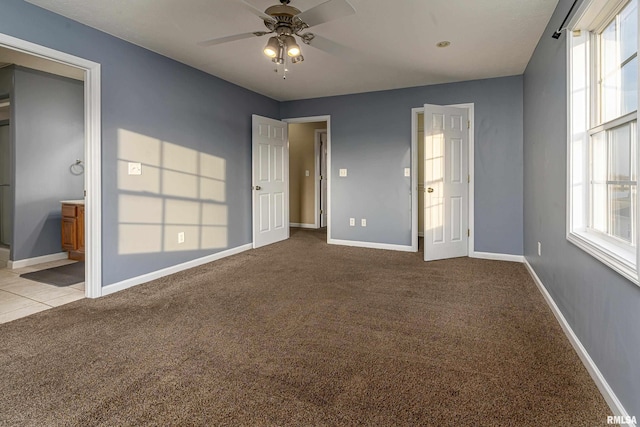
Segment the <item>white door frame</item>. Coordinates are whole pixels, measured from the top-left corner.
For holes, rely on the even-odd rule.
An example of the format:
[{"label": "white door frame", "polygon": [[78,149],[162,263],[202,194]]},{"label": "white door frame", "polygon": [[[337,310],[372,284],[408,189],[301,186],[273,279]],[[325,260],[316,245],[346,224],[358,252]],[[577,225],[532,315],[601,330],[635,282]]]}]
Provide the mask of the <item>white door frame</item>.
[{"label": "white door frame", "polygon": [[[324,115],[320,116],[315,116],[283,119],[281,120],[289,124],[298,123],[296,124],[315,122],[326,122],[327,142],[327,202],[326,200],[328,222],[327,225],[327,241],[331,241],[331,179],[329,179],[331,172],[331,115]],[[319,227],[318,209],[319,187],[319,173],[316,173],[315,196],[315,208],[316,206],[315,224],[316,228]]]},{"label": "white door frame", "polygon": [[[418,107],[411,110],[412,117],[411,164],[412,175],[411,179],[412,199],[412,232],[411,245],[414,252],[418,252],[418,213],[418,209],[424,207],[418,207],[418,161],[418,142],[417,138],[418,128],[418,114],[424,113],[424,107]],[[474,103],[463,103],[465,104],[444,105],[448,107],[467,108],[470,125],[469,123],[468,172],[470,178],[469,187],[469,194],[468,227],[470,231],[470,235],[468,238],[468,257],[475,257],[474,230],[474,123]]]},{"label": "white door frame", "polygon": [[[327,129],[316,129],[314,133],[314,146],[315,164],[316,172],[314,184],[315,192],[315,211],[314,224],[315,228],[321,228],[322,224],[321,216],[322,216],[320,212],[321,206],[319,202],[321,193],[321,182],[320,177],[322,172],[321,167],[321,159],[322,153],[320,149],[320,136],[323,132],[328,134]],[[324,177],[325,181],[327,178],[325,175]],[[328,169],[327,172],[328,175]],[[326,199],[325,202],[326,205]]]},{"label": "white door frame", "polygon": [[85,296],[89,298],[96,298],[102,296],[102,248],[101,237],[102,233],[101,208],[101,76],[101,64],[0,33],[0,46],[6,48],[67,65],[84,71],[84,107],[85,123],[84,154],[86,167],[84,176],[85,200],[85,246],[86,250],[85,269]]}]

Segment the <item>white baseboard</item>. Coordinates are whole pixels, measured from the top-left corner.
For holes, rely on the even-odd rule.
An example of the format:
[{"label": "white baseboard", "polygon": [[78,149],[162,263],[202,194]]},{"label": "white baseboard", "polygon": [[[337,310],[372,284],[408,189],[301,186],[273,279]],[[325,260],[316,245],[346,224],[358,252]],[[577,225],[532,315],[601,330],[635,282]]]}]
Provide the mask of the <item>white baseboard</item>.
[{"label": "white baseboard", "polygon": [[195,267],[224,258],[233,255],[252,249],[252,243],[244,245],[190,261],[132,278],[113,284],[108,285],[103,287],[101,295],[104,296],[126,289],[172,274],[191,268]]},{"label": "white baseboard", "polygon": [[58,253],[25,259],[14,261],[9,260],[7,263],[7,269],[16,269],[26,267],[43,263],[66,259],[69,257],[67,251]]},{"label": "white baseboard", "polygon": [[507,261],[512,262],[516,262],[523,263],[525,260],[524,256],[507,254],[492,253],[484,252],[478,252],[474,251],[469,254],[469,258],[475,258],[491,260]]},{"label": "white baseboard", "polygon": [[[623,419],[629,419],[629,415],[625,409],[588,353],[558,307],[548,291],[527,260],[525,258],[524,263],[531,276],[536,284],[576,352],[609,406],[614,415],[623,417]],[[626,424],[628,425],[636,425],[635,424]]]},{"label": "white baseboard", "polygon": [[367,248],[389,250],[408,252],[416,252],[411,245],[406,246],[404,245],[387,244],[367,242],[355,241],[348,240],[328,239],[328,244],[331,244],[347,246]]},{"label": "white baseboard", "polygon": [[317,229],[318,227],[314,224],[293,223],[290,223],[290,227],[304,228],[307,229]]}]

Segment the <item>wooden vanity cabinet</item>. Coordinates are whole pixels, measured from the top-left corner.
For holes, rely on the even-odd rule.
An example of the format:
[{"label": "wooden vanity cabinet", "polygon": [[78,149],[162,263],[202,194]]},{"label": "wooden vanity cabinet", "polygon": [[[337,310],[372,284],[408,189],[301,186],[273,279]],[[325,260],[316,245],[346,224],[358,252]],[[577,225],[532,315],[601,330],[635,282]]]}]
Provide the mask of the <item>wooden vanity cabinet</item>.
[{"label": "wooden vanity cabinet", "polygon": [[84,205],[80,204],[72,204],[62,203],[61,237],[62,249],[69,252],[68,258],[73,260],[84,261],[85,250],[84,235]]}]

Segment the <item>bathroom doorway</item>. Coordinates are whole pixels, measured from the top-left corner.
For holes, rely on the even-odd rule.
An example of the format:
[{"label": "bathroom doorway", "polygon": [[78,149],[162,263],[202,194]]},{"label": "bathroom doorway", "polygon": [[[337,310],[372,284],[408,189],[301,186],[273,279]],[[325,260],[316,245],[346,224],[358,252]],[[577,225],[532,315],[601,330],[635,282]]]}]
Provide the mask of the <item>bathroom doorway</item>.
[{"label": "bathroom doorway", "polygon": [[[92,62],[6,35],[0,33],[0,68],[14,64],[40,72],[77,79],[81,84],[84,133],[81,137],[79,154],[69,157],[64,168],[70,173],[75,173],[83,184],[77,194],[69,195],[74,199],[82,199],[86,204],[86,211],[84,231],[87,250],[84,274],[84,289],[79,296],[93,298],[102,295],[101,275],[101,236],[100,207],[101,192],[100,153],[100,65]],[[48,267],[56,267],[50,263],[66,264],[71,261],[57,259],[52,261],[35,257],[35,259],[14,257],[16,263],[13,267],[18,269],[0,273],[0,282],[13,274],[35,270],[42,266],[42,262]],[[60,213],[55,217],[51,214],[45,221],[58,224],[57,234],[60,238]],[[58,305],[73,300],[71,296],[61,296],[50,305]],[[16,129],[10,121],[8,124],[9,134]],[[13,308],[18,308],[23,303],[14,301]],[[56,257],[60,257],[62,250],[58,245]],[[14,232],[9,241],[16,238]],[[0,234],[0,245],[4,238]],[[0,313],[0,321],[5,320]],[[70,71],[73,75],[65,75]],[[33,263],[41,263],[37,267]]]}]

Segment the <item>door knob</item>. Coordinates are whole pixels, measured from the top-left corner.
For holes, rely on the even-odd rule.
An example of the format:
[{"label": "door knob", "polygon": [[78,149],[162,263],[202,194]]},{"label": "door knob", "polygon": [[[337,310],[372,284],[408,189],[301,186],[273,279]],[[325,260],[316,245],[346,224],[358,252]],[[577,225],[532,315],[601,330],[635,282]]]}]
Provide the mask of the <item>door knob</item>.
[{"label": "door knob", "polygon": [[428,194],[429,193],[433,193],[434,189],[430,187],[427,189]]},{"label": "door knob", "polygon": [[261,187],[260,186],[256,186],[255,189],[256,190],[261,190]]}]

